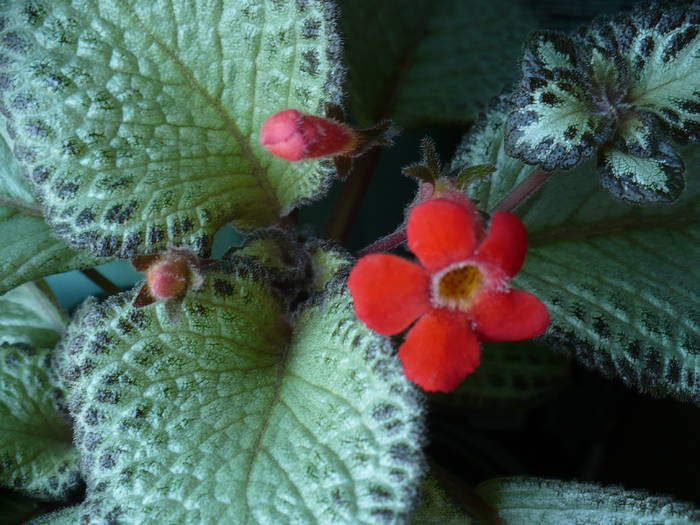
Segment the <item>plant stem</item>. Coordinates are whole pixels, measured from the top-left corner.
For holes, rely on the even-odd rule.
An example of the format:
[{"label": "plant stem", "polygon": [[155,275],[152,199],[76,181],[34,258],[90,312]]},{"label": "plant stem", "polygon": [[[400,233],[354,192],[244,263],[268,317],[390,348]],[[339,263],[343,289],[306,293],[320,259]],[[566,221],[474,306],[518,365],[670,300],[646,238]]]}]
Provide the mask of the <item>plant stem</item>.
[{"label": "plant stem", "polygon": [[548,179],[554,173],[538,167],[531,172],[530,175],[513,188],[501,201],[497,203],[491,211],[492,213],[501,212],[508,212],[512,211],[516,208],[524,201]]},{"label": "plant stem", "polygon": [[401,244],[406,241],[406,230],[405,225],[403,225],[394,232],[386,236],[381,238],[359,251],[357,256],[364,256],[372,253],[389,251],[397,247]]},{"label": "plant stem", "polygon": [[360,205],[377,163],[381,149],[376,147],[364,155],[356,159],[352,172],[343,186],[342,190],[333,214],[324,232],[324,237],[340,241],[344,241],[349,233],[353,223],[358,213]]},{"label": "plant stem", "polygon": [[81,270],[81,273],[84,275],[94,283],[100,287],[103,291],[109,295],[119,294],[122,290],[98,271],[92,268],[88,269]]}]

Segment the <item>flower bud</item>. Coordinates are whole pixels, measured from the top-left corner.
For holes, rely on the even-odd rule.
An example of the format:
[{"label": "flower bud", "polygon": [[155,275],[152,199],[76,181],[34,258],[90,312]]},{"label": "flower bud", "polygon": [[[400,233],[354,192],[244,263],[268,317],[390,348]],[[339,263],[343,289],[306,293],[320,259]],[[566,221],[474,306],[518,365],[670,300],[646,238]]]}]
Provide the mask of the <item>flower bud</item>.
[{"label": "flower bud", "polygon": [[316,116],[304,114],[294,109],[286,109],[271,116],[262,124],[260,136],[260,143],[276,156],[292,161],[296,161],[308,158],[337,155],[350,152],[355,148],[358,139],[356,134],[351,128],[337,121]]},{"label": "flower bud", "polygon": [[149,268],[146,277],[146,282],[151,295],[154,299],[168,299],[180,296],[185,292],[189,283],[191,271],[188,261],[184,258],[177,256],[166,256]]}]

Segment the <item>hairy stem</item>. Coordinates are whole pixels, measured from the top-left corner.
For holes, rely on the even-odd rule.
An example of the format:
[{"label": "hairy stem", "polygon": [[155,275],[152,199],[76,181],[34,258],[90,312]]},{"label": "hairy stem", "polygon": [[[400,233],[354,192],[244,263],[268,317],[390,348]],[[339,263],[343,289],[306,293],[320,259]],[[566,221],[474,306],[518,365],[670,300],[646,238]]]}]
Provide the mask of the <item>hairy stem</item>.
[{"label": "hairy stem", "polygon": [[379,239],[358,252],[358,256],[362,256],[378,252],[384,252],[392,250],[401,244],[406,241],[406,229],[405,225],[403,225],[394,232],[386,236]]},{"label": "hairy stem", "polygon": [[361,202],[369,183],[379,158],[380,149],[376,147],[369,152],[355,160],[355,164],[351,173],[344,185],[332,216],[326,227],[324,234],[326,238],[337,240],[341,242],[345,240],[358,213]]},{"label": "hairy stem", "polygon": [[16,209],[21,213],[27,215],[39,217],[43,217],[41,207],[39,204],[30,202],[22,201],[4,195],[0,195],[0,205]]},{"label": "hairy stem", "polygon": [[119,294],[122,290],[98,271],[91,268],[87,269],[81,270],[81,273],[102,289],[103,291],[109,295]]},{"label": "hairy stem", "polygon": [[538,167],[532,171],[530,175],[514,187],[501,201],[497,203],[491,211],[492,213],[501,212],[508,212],[512,211],[516,208],[524,201],[548,179],[554,173]]}]

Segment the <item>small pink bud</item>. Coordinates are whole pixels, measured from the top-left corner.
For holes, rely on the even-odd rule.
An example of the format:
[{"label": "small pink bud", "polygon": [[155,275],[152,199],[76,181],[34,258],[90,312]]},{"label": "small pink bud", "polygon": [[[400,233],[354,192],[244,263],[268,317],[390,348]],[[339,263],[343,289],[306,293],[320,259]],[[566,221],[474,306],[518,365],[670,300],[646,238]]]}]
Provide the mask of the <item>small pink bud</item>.
[{"label": "small pink bud", "polygon": [[294,109],[287,109],[274,114],[262,124],[260,136],[260,143],[276,156],[292,161],[296,161],[308,158],[336,155],[351,152],[355,147],[358,139],[356,133],[349,127],[336,121],[316,116],[304,114]]},{"label": "small pink bud", "polygon": [[167,299],[180,296],[186,291],[190,278],[190,267],[186,259],[178,256],[167,256],[154,264],[148,271],[146,277],[147,286],[153,298],[158,299]]}]

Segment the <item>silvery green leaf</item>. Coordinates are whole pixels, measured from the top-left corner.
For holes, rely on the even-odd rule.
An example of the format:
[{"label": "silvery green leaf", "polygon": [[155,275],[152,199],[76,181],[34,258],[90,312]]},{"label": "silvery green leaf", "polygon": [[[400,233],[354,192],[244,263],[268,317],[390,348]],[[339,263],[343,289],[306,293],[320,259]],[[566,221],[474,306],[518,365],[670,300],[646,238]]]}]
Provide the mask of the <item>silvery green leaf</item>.
[{"label": "silvery green leaf", "polygon": [[290,320],[260,272],[242,265],[207,268],[204,288],[188,293],[182,303],[178,322],[172,323],[162,302],[136,309],[131,306],[135,291],[81,310],[61,349],[60,370],[71,386],[70,408],[76,423],[76,440],[86,472],[88,491],[81,513],[96,522],[110,517],[124,524],[166,522],[189,523],[404,523],[416,496],[422,465],[422,412],[417,391],[405,377],[388,341],[366,329],[355,317],[350,298],[340,279]]},{"label": "silvery green leaf", "polygon": [[568,523],[583,525],[691,525],[700,522],[700,511],[690,503],[676,500],[668,496],[653,495],[641,490],[627,490],[618,486],[603,486],[587,483],[534,478],[517,477],[492,479],[477,486],[477,493],[489,504],[497,510],[499,518],[506,524],[516,524],[537,523],[543,525],[557,525]]},{"label": "silvery green leaf", "polygon": [[64,315],[39,287],[32,283],[27,283],[0,296],[0,344],[22,344],[45,348],[55,346],[63,332],[66,322]]},{"label": "silvery green leaf", "polygon": [[72,434],[70,424],[57,410],[55,404],[63,395],[49,376],[51,350],[38,350],[22,344],[1,344],[0,349],[0,420],[2,424],[0,431],[0,485],[4,486],[41,500],[62,500],[75,489],[80,479],[77,450],[72,446]]},{"label": "silvery green leaf", "polygon": [[599,153],[598,164],[598,169],[601,175],[601,184],[616,198],[633,202],[645,203],[656,202],[671,202],[677,199],[685,187],[684,164],[679,154],[666,142],[659,142],[653,152],[652,156],[640,157],[614,147],[602,148]]},{"label": "silvery green leaf", "polygon": [[103,262],[84,253],[77,252],[53,236],[42,215],[41,208],[32,194],[29,182],[23,175],[20,167],[4,139],[0,138],[0,237],[3,241],[0,245],[0,294],[22,284],[51,274],[94,265]]},{"label": "silvery green leaf", "polygon": [[675,139],[700,141],[700,91],[696,88],[700,82],[700,10],[689,5],[658,4],[642,6],[625,18],[619,43],[620,52],[628,62],[631,74],[630,87],[625,103],[657,115],[670,129]]},{"label": "silvery green leaf", "polygon": [[582,159],[591,155],[612,133],[613,123],[609,116],[609,108],[598,103],[590,77],[590,63],[603,55],[599,53],[592,54],[576,40],[561,33],[549,32],[535,32],[527,38],[522,65],[523,76],[512,99],[513,109],[507,120],[505,128],[506,153],[530,164],[538,164],[549,171],[559,168],[570,169]]},{"label": "silvery green leaf", "polygon": [[340,101],[339,40],[334,30],[334,5],[325,0],[283,0],[128,2],[113,0],[46,0],[29,4],[14,2],[2,7],[4,54],[0,75],[0,99],[7,111],[7,137],[12,137],[12,150],[43,200],[45,214],[54,231],[75,248],[90,250],[93,255],[126,257],[163,251],[170,245],[185,247],[206,256],[214,233],[229,220],[242,229],[272,224],[300,203],[322,194],[333,168],[323,161],[289,162],[272,156],[258,142],[259,125],[272,113],[291,106],[315,114],[323,113],[326,103]]}]

